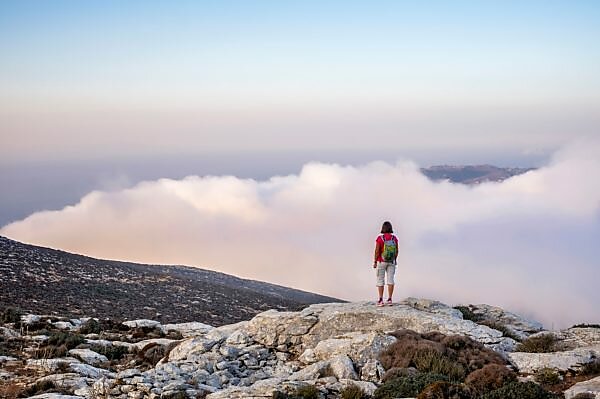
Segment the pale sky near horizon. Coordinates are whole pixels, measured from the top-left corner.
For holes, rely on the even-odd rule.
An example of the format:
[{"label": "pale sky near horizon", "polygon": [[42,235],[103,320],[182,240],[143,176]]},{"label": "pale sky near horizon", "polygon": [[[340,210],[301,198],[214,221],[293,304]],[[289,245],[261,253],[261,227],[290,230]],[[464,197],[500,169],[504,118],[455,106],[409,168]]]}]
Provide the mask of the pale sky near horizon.
[{"label": "pale sky near horizon", "polygon": [[166,156],[253,151],[380,150],[469,152],[503,151],[508,154],[548,154],[576,137],[598,135],[600,88],[600,4],[593,1],[436,1],[428,2],[388,1],[314,1],[292,2],[264,1],[127,1],[3,1],[0,5],[0,154],[1,163]]}]

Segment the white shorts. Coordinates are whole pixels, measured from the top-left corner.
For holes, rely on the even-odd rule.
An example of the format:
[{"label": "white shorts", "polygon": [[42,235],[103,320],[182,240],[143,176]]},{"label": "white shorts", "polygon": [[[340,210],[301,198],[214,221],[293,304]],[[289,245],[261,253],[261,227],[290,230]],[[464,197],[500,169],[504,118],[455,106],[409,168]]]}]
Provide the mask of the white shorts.
[{"label": "white shorts", "polygon": [[396,264],[392,263],[384,262],[377,262],[376,274],[377,280],[376,287],[380,287],[385,285],[385,277],[387,274],[387,285],[394,285],[394,279],[396,267]]}]

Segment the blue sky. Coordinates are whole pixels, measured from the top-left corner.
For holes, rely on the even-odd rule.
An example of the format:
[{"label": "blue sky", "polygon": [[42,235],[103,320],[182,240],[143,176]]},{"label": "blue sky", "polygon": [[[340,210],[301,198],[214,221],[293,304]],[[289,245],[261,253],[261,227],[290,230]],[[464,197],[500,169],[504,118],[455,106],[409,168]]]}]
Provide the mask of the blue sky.
[{"label": "blue sky", "polygon": [[379,149],[436,149],[484,151],[501,148],[509,152],[550,152],[576,136],[596,134],[600,99],[600,70],[599,23],[600,5],[592,1],[413,2],[391,1],[216,2],[6,1],[0,5],[0,90],[2,155],[11,159],[50,159],[194,153],[235,150],[261,151],[266,150]]}]

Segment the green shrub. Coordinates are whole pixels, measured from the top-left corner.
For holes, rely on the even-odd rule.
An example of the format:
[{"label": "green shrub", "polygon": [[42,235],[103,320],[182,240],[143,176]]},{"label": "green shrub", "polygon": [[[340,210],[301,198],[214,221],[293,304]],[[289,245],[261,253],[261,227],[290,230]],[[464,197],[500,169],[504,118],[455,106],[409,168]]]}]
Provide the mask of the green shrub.
[{"label": "green shrub", "polygon": [[388,399],[410,397],[414,397],[420,393],[426,386],[438,381],[447,382],[449,381],[448,377],[444,375],[431,373],[420,373],[414,376],[391,379],[385,382],[375,390],[373,397],[375,399]]},{"label": "green shrub", "polygon": [[70,392],[66,389],[56,385],[53,381],[39,381],[27,386],[27,387],[20,392],[19,397],[25,398],[36,395],[50,392],[60,394],[70,394]]},{"label": "green shrub", "polygon": [[368,397],[362,388],[357,385],[352,384],[348,386],[340,391],[340,395],[341,399],[365,399]]},{"label": "green shrub", "polygon": [[445,375],[449,377],[450,381],[462,381],[465,377],[465,369],[461,364],[453,361],[446,356],[441,354],[434,350],[424,349],[425,350],[420,350],[414,355],[413,360],[415,366],[419,371]]},{"label": "green shrub", "polygon": [[85,339],[82,335],[78,334],[74,334],[66,332],[60,332],[51,334],[46,344],[51,345],[59,346],[64,344],[68,349],[72,349],[76,347],[85,341]]},{"label": "green shrub", "polygon": [[500,355],[468,337],[455,335],[449,336],[436,332],[421,334],[408,330],[400,330],[392,333],[398,340],[383,350],[379,355],[379,359],[385,369],[414,367],[421,372],[444,374],[453,382],[461,382],[468,373],[489,364],[506,364],[506,362]]},{"label": "green shrub", "polygon": [[413,377],[419,373],[415,368],[403,368],[393,367],[385,372],[382,378],[382,383],[392,379],[407,377]]},{"label": "green shrub", "polygon": [[0,316],[0,320],[4,323],[16,323],[20,322],[20,320],[22,313],[19,309],[12,307],[6,307]]},{"label": "green shrub", "polygon": [[535,381],[543,385],[553,385],[557,384],[561,381],[560,376],[557,371],[551,368],[542,368],[535,373],[534,377]]},{"label": "green shrub", "polygon": [[97,345],[93,345],[90,349],[96,352],[105,356],[110,360],[119,360],[123,358],[129,352],[127,347],[118,345],[103,346]]},{"label": "green shrub", "polygon": [[100,323],[96,320],[92,318],[88,320],[80,327],[79,332],[82,334],[98,334],[102,331]]},{"label": "green shrub", "polygon": [[417,399],[471,399],[472,397],[470,392],[468,388],[461,384],[454,384],[446,382],[436,382],[429,385],[417,396]]},{"label": "green shrub", "polygon": [[508,383],[516,381],[517,378],[516,373],[501,365],[493,364],[488,364],[482,368],[474,371],[468,375],[464,383],[471,388],[472,392],[479,394],[483,394],[499,388]]},{"label": "green shrub", "polygon": [[320,391],[313,385],[306,385],[296,388],[294,391],[289,397],[289,399],[318,399],[320,396]]},{"label": "green shrub", "polygon": [[480,399],[557,399],[559,397],[545,390],[540,386],[533,382],[512,382],[507,384],[506,384],[500,388],[483,395]]},{"label": "green shrub", "polygon": [[596,359],[591,362],[586,364],[580,369],[579,374],[584,375],[593,375],[600,374],[600,359]]},{"label": "green shrub", "polygon": [[558,343],[557,339],[552,333],[547,333],[543,334],[529,337],[521,342],[516,348],[515,350],[519,352],[539,353],[543,353],[554,352],[560,349]]}]

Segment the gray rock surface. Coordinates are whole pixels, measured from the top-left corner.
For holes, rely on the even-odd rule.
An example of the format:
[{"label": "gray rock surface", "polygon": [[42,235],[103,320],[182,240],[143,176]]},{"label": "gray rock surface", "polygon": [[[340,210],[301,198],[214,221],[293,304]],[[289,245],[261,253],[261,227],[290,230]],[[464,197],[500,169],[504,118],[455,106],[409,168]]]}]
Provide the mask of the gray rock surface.
[{"label": "gray rock surface", "polygon": [[534,373],[539,370],[545,368],[552,368],[560,371],[577,370],[582,366],[595,360],[600,356],[600,346],[578,348],[573,350],[547,353],[537,353],[513,352],[507,354],[508,360],[522,373]]},{"label": "gray rock surface", "polygon": [[595,399],[600,399],[600,376],[586,381],[580,382],[574,385],[570,388],[564,392],[565,396],[565,399],[571,399],[575,396],[580,393],[590,393],[595,395]]}]

